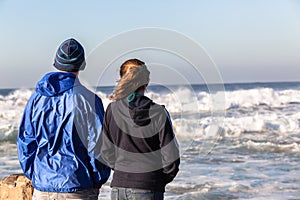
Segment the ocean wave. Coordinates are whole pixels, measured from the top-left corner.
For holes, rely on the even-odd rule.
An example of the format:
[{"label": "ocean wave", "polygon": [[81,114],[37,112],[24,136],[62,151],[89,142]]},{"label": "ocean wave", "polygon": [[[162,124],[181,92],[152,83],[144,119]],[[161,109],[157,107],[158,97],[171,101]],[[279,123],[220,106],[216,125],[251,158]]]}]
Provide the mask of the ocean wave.
[{"label": "ocean wave", "polygon": [[251,151],[254,152],[274,153],[296,153],[300,152],[300,142],[284,142],[266,141],[258,141],[248,140],[250,141],[243,142],[242,141],[241,146],[245,147]]},{"label": "ocean wave", "polygon": [[[300,90],[293,90],[289,89],[283,90],[276,90],[269,88],[242,89],[230,91],[225,91],[224,95],[219,92],[211,94],[205,91],[194,91],[183,87],[180,87],[168,93],[160,93],[151,91],[147,91],[146,95],[157,103],[165,105],[172,117],[175,131],[179,137],[188,139],[193,138],[199,139],[203,138],[226,137],[239,137],[245,133],[250,133],[254,132],[258,133],[271,132],[282,134],[290,134],[299,132],[300,124]],[[33,91],[29,89],[17,89],[6,95],[0,95],[0,141],[6,140],[10,140],[15,137],[24,108]],[[214,109],[213,99],[226,98],[219,101],[224,103],[223,108],[219,116],[212,116]],[[100,91],[96,94],[101,97],[105,109],[111,101],[107,97],[106,93]]]},{"label": "ocean wave", "polygon": [[21,119],[24,108],[33,91],[34,90],[24,89],[19,89],[21,90],[16,90],[9,94],[5,96],[0,96],[0,111],[1,109],[0,118],[0,141],[7,140],[14,140],[17,134],[17,130]]}]

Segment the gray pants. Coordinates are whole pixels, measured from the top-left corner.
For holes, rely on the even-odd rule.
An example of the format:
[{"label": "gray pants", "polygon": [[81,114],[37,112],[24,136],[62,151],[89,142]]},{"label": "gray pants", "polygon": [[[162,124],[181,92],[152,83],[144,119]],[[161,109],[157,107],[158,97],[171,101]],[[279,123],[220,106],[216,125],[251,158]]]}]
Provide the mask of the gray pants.
[{"label": "gray pants", "polygon": [[149,190],[136,189],[132,188],[127,188],[113,187],[111,193],[111,200],[163,200],[164,198],[164,193],[162,192],[157,192]]},{"label": "gray pants", "polygon": [[32,200],[97,200],[98,198],[99,191],[95,189],[86,189],[82,190],[72,193],[67,193],[49,192],[42,192],[35,189],[34,190]]}]

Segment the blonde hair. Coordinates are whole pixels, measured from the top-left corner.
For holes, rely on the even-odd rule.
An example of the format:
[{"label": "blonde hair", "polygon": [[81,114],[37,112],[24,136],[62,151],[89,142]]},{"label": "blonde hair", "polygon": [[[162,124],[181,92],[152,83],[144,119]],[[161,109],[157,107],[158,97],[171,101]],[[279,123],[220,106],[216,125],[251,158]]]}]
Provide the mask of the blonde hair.
[{"label": "blonde hair", "polygon": [[142,88],[145,88],[149,82],[149,77],[150,73],[147,68],[144,62],[137,59],[129,59],[122,64],[120,68],[120,79],[115,89],[111,95],[109,95],[109,99],[112,100],[118,100],[128,96],[133,92],[134,92]]}]

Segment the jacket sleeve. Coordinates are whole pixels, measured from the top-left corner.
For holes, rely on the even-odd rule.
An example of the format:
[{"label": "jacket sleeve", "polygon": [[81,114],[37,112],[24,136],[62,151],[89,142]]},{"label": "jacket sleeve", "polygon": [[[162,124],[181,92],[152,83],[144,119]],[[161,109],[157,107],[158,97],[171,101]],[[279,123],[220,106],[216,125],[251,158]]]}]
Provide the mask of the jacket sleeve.
[{"label": "jacket sleeve", "polygon": [[160,138],[160,145],[162,157],[163,171],[165,178],[164,176],[164,181],[167,183],[173,181],[179,170],[180,159],[179,146],[174,133],[173,130],[171,121],[169,113],[165,109],[166,119],[165,125],[164,127],[160,132],[159,134]]},{"label": "jacket sleeve", "polygon": [[96,188],[100,188],[108,179],[110,175],[111,170],[108,166],[101,162],[101,155],[99,151],[99,146],[101,138],[101,134],[103,119],[104,111],[102,102],[100,98],[96,97],[95,102],[95,108],[94,112],[92,112],[95,116],[89,119],[89,126],[88,149],[88,153],[90,158],[90,162],[93,169],[92,176],[93,174],[94,186]]},{"label": "jacket sleeve", "polygon": [[17,143],[18,155],[21,167],[26,177],[30,179],[31,181],[32,177],[34,168],[34,162],[36,154],[37,149],[37,145],[36,141],[35,132],[34,128],[32,124],[32,115],[33,109],[32,111],[33,101],[33,95],[29,100],[25,108],[21,121],[19,128],[17,139]]},{"label": "jacket sleeve", "polygon": [[114,169],[115,165],[115,145],[114,145],[110,135],[109,132],[109,119],[111,115],[111,108],[110,110],[111,105],[109,105],[105,114],[101,136],[101,140],[100,141],[99,146],[101,157],[102,162]]}]

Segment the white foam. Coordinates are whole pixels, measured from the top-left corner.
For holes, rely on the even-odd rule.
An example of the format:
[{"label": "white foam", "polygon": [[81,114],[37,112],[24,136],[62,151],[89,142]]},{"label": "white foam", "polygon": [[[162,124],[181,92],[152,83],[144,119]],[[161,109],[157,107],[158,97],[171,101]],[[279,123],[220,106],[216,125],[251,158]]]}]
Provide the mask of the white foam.
[{"label": "white foam", "polygon": [[1,96],[0,101],[0,111],[1,109],[0,118],[0,140],[6,139],[12,135],[17,129],[19,125],[23,111],[24,108],[33,91],[31,90],[26,89],[22,90],[16,90],[8,95],[6,96]]},{"label": "white foam", "polygon": [[251,108],[256,107],[260,105],[265,105],[266,107],[275,108],[280,108],[285,106],[291,102],[299,102],[300,92],[300,91],[296,90],[274,91],[273,89],[269,88],[260,88],[258,89],[243,90],[239,90],[228,92],[226,92],[226,107],[227,109],[239,107],[239,108],[243,107],[244,108]]},{"label": "white foam", "polygon": [[[163,93],[161,94],[150,91],[145,94],[156,103],[165,105],[171,116],[176,116],[173,120],[174,127],[179,137],[188,138],[193,138],[214,137],[220,135],[230,137],[238,137],[247,132],[273,132],[283,134],[290,134],[299,132],[300,112],[297,111],[300,109],[300,90],[286,90],[278,91],[268,88],[261,88],[245,90],[226,91],[224,96],[225,98],[225,108],[229,114],[226,117],[221,114],[220,118],[224,117],[216,123],[211,113],[214,109],[213,99],[223,98],[221,93],[210,94],[204,91],[200,92],[196,92],[185,88],[180,88],[170,93]],[[7,138],[17,130],[23,111],[27,101],[34,90],[20,90],[14,90],[11,94],[4,96],[0,96],[0,140]],[[111,101],[107,98],[107,94],[97,91],[97,95],[103,100],[104,110]],[[192,117],[184,114],[191,113],[202,114]]]},{"label": "white foam", "polygon": [[248,140],[250,141],[244,142],[241,145],[253,150],[261,152],[274,152],[278,153],[283,152],[300,152],[300,144],[296,143],[297,142],[283,144],[271,142],[260,142],[254,141]]}]

